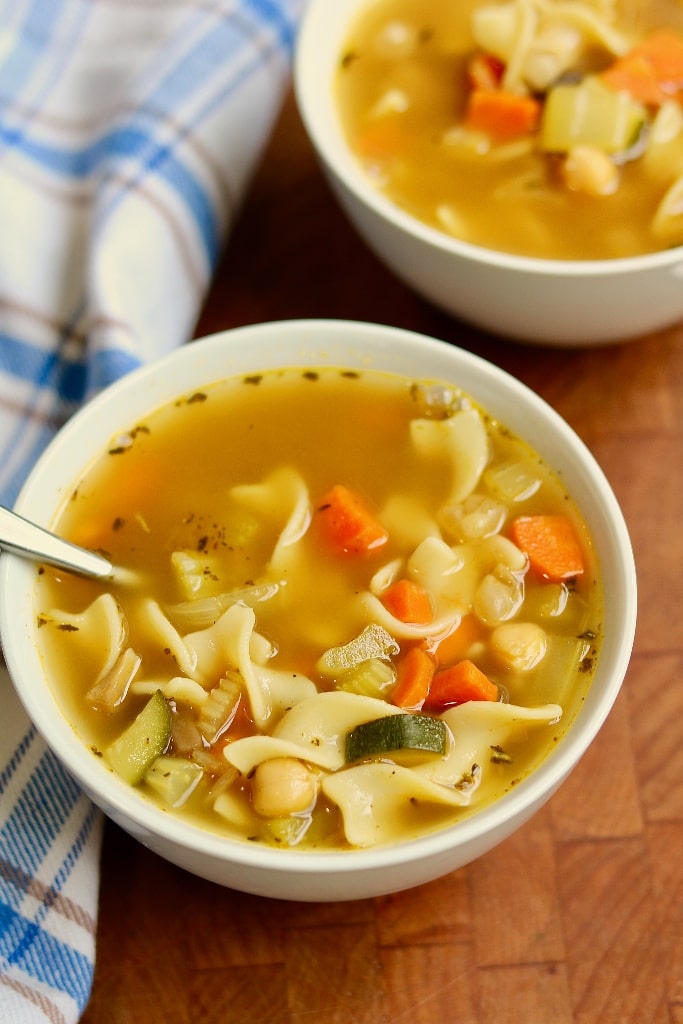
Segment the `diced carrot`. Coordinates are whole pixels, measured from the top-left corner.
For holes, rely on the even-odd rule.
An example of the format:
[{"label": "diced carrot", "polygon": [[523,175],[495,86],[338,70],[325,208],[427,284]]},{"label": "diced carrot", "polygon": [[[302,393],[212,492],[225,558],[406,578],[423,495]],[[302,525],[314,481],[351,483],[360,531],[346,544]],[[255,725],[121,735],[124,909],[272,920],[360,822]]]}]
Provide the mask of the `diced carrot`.
[{"label": "diced carrot", "polygon": [[317,509],[317,517],[320,530],[329,546],[339,553],[358,555],[366,555],[382,547],[388,540],[388,533],[358,494],[340,483],[332,487],[322,498]]},{"label": "diced carrot", "polygon": [[495,90],[476,88],[469,94],[464,121],[465,126],[474,130],[484,132],[499,141],[507,141],[530,134],[538,127],[541,111],[541,102],[532,96],[514,94],[501,89]]},{"label": "diced carrot", "polygon": [[552,582],[561,582],[581,575],[584,570],[583,552],[571,522],[565,515],[541,515],[521,516],[512,521],[510,532],[511,539],[529,557],[530,567],[539,577]]},{"label": "diced carrot", "polygon": [[405,132],[402,124],[397,117],[385,117],[376,119],[367,125],[354,139],[354,149],[361,157],[369,159],[386,159],[398,152]]},{"label": "diced carrot", "polygon": [[505,69],[504,63],[492,55],[478,50],[469,59],[467,65],[467,79],[470,89],[484,89],[491,90],[498,89],[502,80]]},{"label": "diced carrot", "polygon": [[627,92],[637,101],[654,106],[660,105],[667,99],[675,98],[683,89],[683,36],[664,29],[651,34],[603,72],[601,76],[604,83],[614,90]]},{"label": "diced carrot", "polygon": [[499,697],[498,687],[471,661],[467,659],[436,672],[433,677],[428,695],[423,706],[430,710],[443,709],[447,707],[472,701],[497,701]]},{"label": "diced carrot", "polygon": [[404,578],[397,580],[384,591],[381,596],[382,603],[394,617],[405,623],[422,624],[430,623],[433,617],[433,609],[430,595],[424,588],[414,581]]},{"label": "diced carrot", "polygon": [[392,703],[407,710],[419,710],[427,697],[435,669],[434,659],[422,648],[414,645],[401,655],[396,664],[397,672],[397,680],[391,692],[391,699]]},{"label": "diced carrot", "polygon": [[473,614],[466,614],[456,629],[441,640],[436,647],[434,652],[439,666],[451,665],[465,658],[473,644],[484,637],[484,627],[478,618]]}]

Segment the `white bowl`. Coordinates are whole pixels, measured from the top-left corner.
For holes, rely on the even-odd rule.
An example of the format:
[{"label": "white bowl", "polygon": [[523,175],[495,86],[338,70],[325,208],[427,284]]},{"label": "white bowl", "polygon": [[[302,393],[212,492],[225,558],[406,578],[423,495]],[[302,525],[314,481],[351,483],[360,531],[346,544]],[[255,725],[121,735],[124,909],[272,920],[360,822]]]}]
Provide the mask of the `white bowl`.
[{"label": "white bowl", "polygon": [[296,97],[303,123],[333,192],[366,243],[387,266],[418,292],[444,310],[494,333],[533,343],[574,346],[621,342],[670,326],[683,318],[683,247],[625,259],[572,261],[532,258],[501,253],[454,239],[404,212],[372,186],[344,138],[334,94],[334,81],[350,26],[358,12],[368,6],[368,0],[309,0],[298,38],[294,72]]},{"label": "white bowl", "polygon": [[595,737],[619,691],[628,663],[635,630],[636,579],[629,537],[617,502],[596,461],[568,425],[540,398],[514,378],[480,358],[445,343],[391,327],[343,321],[288,321],[234,329],[188,345],[110,387],[69,421],[34,468],[15,506],[24,517],[48,526],[88,464],[120,430],[180,394],[222,378],[279,367],[332,365],[386,370],[412,377],[444,379],[464,388],[493,415],[534,446],[563,479],[589,524],[603,576],[605,593],[604,640],[595,677],[582,708],[561,743],[532,775],[492,806],[440,832],[395,846],[350,852],[322,853],[278,849],[222,838],[166,814],[120,780],[82,743],[60,709],[38,650],[35,600],[36,567],[6,552],[0,559],[0,634],[10,675],[30,717],[60,760],[109,817],[157,853],[188,870],[226,886],[271,897],[320,901],[364,898],[417,885],[451,871],[481,855],[513,832],[551,796]]}]

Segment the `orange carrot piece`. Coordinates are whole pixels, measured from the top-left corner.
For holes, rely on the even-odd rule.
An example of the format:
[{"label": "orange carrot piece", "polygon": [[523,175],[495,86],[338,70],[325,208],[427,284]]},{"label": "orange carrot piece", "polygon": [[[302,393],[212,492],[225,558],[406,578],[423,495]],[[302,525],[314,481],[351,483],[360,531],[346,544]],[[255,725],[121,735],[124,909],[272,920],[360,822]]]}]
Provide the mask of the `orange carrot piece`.
[{"label": "orange carrot piece", "polygon": [[419,710],[427,697],[435,670],[435,661],[422,647],[412,646],[399,659],[396,664],[397,672],[397,680],[391,692],[392,703],[407,710]]},{"label": "orange carrot piece", "polygon": [[683,88],[683,36],[664,29],[651,34],[603,72],[601,78],[611,89],[626,91],[635,99],[643,103],[658,106],[667,99],[674,98]]},{"label": "orange carrot piece", "polygon": [[531,568],[539,577],[552,582],[561,582],[581,575],[584,570],[583,553],[571,521],[564,515],[533,515],[517,517],[511,524],[510,533],[511,539],[528,556]]},{"label": "orange carrot piece", "polygon": [[396,618],[405,623],[424,624],[431,622],[433,618],[433,609],[430,595],[424,588],[415,582],[406,578],[401,578],[389,586],[381,595],[382,602],[389,612]]},{"label": "orange carrot piece", "polygon": [[534,97],[514,94],[500,89],[494,90],[475,88],[469,95],[464,122],[466,127],[486,133],[498,141],[507,141],[530,134],[538,127],[541,111],[541,102]]},{"label": "orange carrot piece", "polygon": [[435,710],[472,701],[497,701],[499,697],[498,687],[470,660],[466,659],[456,664],[440,670],[434,674],[424,707],[430,710]]},{"label": "orange carrot piece", "polygon": [[441,640],[436,647],[434,652],[439,666],[446,666],[462,660],[466,657],[472,645],[479,640],[483,639],[485,633],[484,628],[479,619],[473,613],[464,616],[456,629]]},{"label": "orange carrot piece", "polygon": [[343,485],[337,483],[322,498],[317,510],[318,523],[325,540],[332,549],[340,553],[356,555],[366,555],[382,547],[388,540],[388,533],[359,495]]},{"label": "orange carrot piece", "polygon": [[399,150],[405,131],[402,124],[397,117],[386,117],[376,119],[367,125],[355,138],[353,142],[355,151],[363,158],[370,159],[388,159]]}]

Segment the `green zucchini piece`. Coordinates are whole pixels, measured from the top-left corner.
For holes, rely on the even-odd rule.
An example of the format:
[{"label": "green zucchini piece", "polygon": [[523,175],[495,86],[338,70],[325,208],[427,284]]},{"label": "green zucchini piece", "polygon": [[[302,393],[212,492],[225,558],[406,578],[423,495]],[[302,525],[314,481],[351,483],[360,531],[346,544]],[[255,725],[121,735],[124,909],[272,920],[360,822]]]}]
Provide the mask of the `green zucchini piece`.
[{"label": "green zucchini piece", "polygon": [[105,756],[109,764],[122,779],[131,785],[137,785],[156,759],[165,753],[171,740],[171,710],[168,702],[160,690],[157,690],[130,725],[123,732],[105,751]]},{"label": "green zucchini piece", "polygon": [[183,757],[169,756],[162,756],[155,759],[150,768],[145,772],[144,781],[160,798],[166,805],[176,808],[184,804],[201,780],[204,773],[200,765]]},{"label": "green zucchini piece", "polygon": [[352,762],[367,758],[389,756],[395,759],[402,758],[407,753],[411,760],[414,753],[442,755],[446,754],[448,739],[448,731],[444,721],[428,715],[407,713],[388,716],[357,725],[346,737],[345,752],[346,762]]},{"label": "green zucchini piece", "polygon": [[566,153],[579,144],[591,146],[606,153],[618,153],[627,150],[635,143],[646,119],[646,113],[643,107],[624,92],[617,92],[602,84],[596,76],[589,76],[577,84],[559,84],[549,91],[544,108],[540,136],[540,146],[544,151]]}]

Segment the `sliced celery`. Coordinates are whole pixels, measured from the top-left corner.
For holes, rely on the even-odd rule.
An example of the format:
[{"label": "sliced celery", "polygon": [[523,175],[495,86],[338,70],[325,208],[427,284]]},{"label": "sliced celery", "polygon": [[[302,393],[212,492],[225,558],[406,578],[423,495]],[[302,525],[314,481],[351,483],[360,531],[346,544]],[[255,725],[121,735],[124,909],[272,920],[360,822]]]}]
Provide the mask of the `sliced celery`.
[{"label": "sliced celery", "polygon": [[345,691],[375,698],[382,699],[394,684],[396,679],[395,669],[390,662],[377,658],[371,658],[345,672],[336,687]]},{"label": "sliced celery", "polygon": [[618,153],[626,150],[634,144],[645,121],[646,115],[644,108],[624,92],[618,92],[606,87],[596,76],[588,76],[577,84],[559,84],[549,91],[544,108],[540,137],[540,146],[544,151],[565,153],[578,145],[592,146],[607,153]]},{"label": "sliced celery", "polygon": [[105,757],[113,769],[127,782],[132,785],[138,784],[156,759],[167,751],[171,738],[171,711],[167,699],[157,690],[126,730],[105,750]]},{"label": "sliced celery", "polygon": [[229,671],[210,692],[206,700],[200,707],[198,723],[199,729],[205,740],[211,744],[230,726],[237,710],[241,698],[242,686],[242,680],[238,671]]}]

